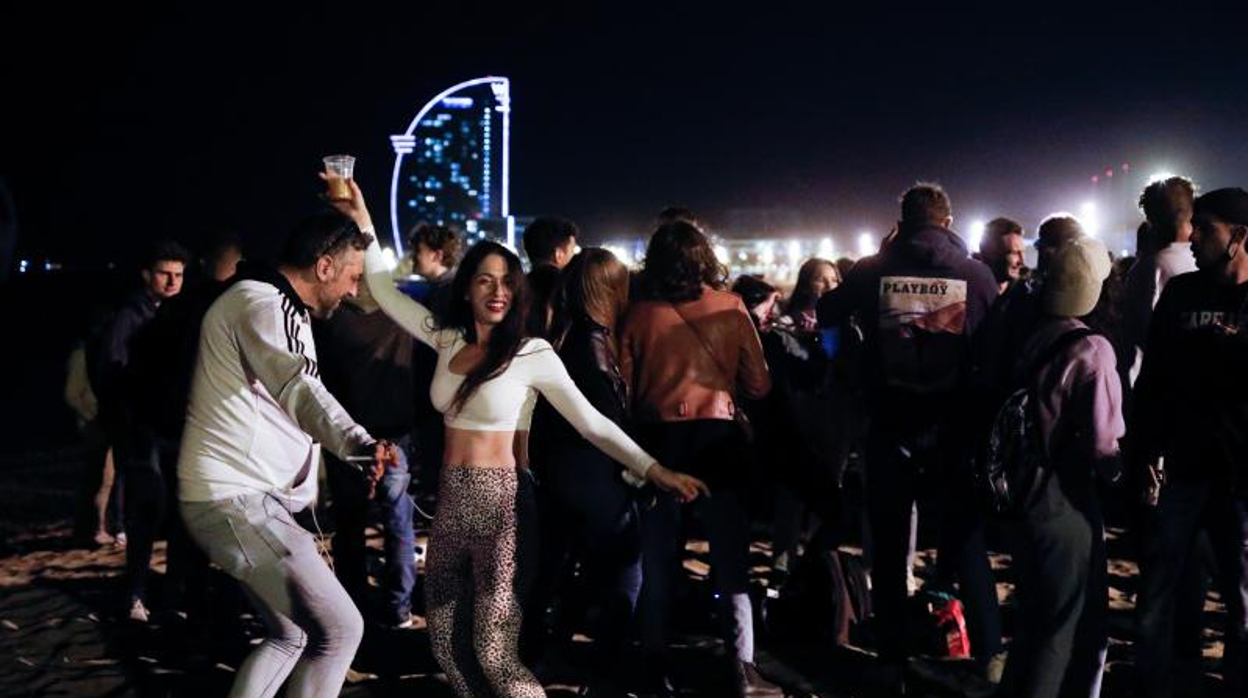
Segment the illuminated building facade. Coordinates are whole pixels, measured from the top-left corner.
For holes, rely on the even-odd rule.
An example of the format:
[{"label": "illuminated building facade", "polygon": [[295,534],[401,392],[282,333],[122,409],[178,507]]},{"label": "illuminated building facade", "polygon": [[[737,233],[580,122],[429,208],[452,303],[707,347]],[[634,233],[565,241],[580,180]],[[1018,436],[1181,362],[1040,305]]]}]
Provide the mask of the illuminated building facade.
[{"label": "illuminated building facade", "polygon": [[396,154],[391,191],[391,217],[396,253],[403,254],[403,238],[414,225],[425,222],[451,226],[465,232],[469,243],[485,238],[500,239],[514,246],[515,225],[509,209],[510,84],[506,77],[484,77],[460,83],[444,91],[425,104],[402,134],[390,136]]}]

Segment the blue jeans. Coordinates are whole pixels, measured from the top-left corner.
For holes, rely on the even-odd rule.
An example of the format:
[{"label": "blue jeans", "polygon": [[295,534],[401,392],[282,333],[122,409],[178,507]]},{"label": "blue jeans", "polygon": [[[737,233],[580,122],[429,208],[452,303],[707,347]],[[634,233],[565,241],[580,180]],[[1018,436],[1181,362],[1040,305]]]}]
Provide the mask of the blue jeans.
[{"label": "blue jeans", "polygon": [[[377,486],[374,499],[380,511],[384,535],[383,541],[384,565],[381,586],[383,594],[383,622],[390,624],[406,621],[411,611],[412,596],[417,574],[414,553],[415,539],[413,518],[414,506],[408,491],[411,476],[409,470],[409,438],[397,440],[399,455],[398,464],[388,468]],[[358,602],[367,586],[365,533],[370,505],[365,478],[354,464],[345,463],[326,452],[326,473],[333,500],[332,510],[335,527],[333,550],[334,566],[340,581]]]},{"label": "blue jeans", "polygon": [[267,637],[240,665],[229,696],[265,698],[275,695],[285,681],[288,696],[338,696],[363,634],[363,621],[358,610],[321,557],[314,537],[295,522],[283,503],[270,494],[256,493],[211,502],[181,502],[181,511],[191,537],[200,545],[211,561],[240,582],[267,626]]},{"label": "blue jeans", "polygon": [[664,651],[670,639],[669,625],[675,586],[679,579],[684,542],[681,536],[682,518],[691,514],[701,519],[708,541],[723,641],[737,661],[754,662],[753,612],[749,591],[750,522],[741,497],[744,444],[736,424],[728,420],[693,420],[649,425],[641,432],[643,445],[667,467],[702,477],[710,482],[712,497],[701,497],[687,507],[666,492],[657,495],[652,506],[644,507],[641,514],[643,581],[638,603],[642,650],[651,655]]}]

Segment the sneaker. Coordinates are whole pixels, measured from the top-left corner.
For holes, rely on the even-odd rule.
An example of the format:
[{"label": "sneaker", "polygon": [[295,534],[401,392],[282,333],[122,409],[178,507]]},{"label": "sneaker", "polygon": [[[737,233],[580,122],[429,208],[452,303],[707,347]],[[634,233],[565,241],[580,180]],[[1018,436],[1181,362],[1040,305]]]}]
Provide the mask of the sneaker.
[{"label": "sneaker", "polygon": [[393,623],[388,626],[391,630],[418,630],[426,627],[425,619],[408,613],[404,620]]},{"label": "sneaker", "polygon": [[1007,651],[1002,651],[995,654],[987,660],[982,668],[982,674],[984,679],[989,683],[993,685],[998,685],[1001,683],[1008,656]]},{"label": "sneaker", "polygon": [[117,549],[125,549],[127,545],[127,538],[125,532],[121,532],[115,535],[113,542],[113,546]]},{"label": "sneaker", "polygon": [[140,623],[148,623],[150,615],[149,611],[141,599],[136,598],[132,599],[128,614],[129,620]]}]

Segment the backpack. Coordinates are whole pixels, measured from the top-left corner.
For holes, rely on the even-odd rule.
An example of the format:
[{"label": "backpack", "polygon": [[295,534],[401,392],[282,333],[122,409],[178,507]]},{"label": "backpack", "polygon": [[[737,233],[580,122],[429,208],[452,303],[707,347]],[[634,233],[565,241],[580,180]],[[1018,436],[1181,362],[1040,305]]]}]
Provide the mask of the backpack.
[{"label": "backpack", "polygon": [[1048,456],[1038,422],[1037,399],[1032,393],[1030,384],[1036,373],[1074,343],[1096,333],[1085,327],[1069,330],[1055,340],[1031,362],[1023,376],[1023,386],[1010,394],[998,411],[991,427],[985,452],[981,459],[980,475],[985,485],[988,506],[998,517],[1007,518],[1018,518],[1037,488],[1041,472],[1048,464]]}]

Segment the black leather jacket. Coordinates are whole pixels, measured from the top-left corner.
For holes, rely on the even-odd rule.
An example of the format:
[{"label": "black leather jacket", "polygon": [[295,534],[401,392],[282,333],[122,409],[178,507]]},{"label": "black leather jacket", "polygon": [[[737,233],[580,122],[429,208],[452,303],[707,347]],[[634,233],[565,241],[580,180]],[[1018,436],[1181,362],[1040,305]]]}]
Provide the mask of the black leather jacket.
[{"label": "black leather jacket", "polygon": [[[627,430],[629,419],[627,384],[622,375],[611,341],[611,330],[584,317],[574,322],[560,344],[558,353],[573,381],[594,407],[606,417]],[[532,421],[530,443],[530,456],[535,467],[540,471],[543,462],[573,453],[580,455],[590,451],[598,453],[602,459],[610,460],[576,432],[546,401],[540,399]]]}]

